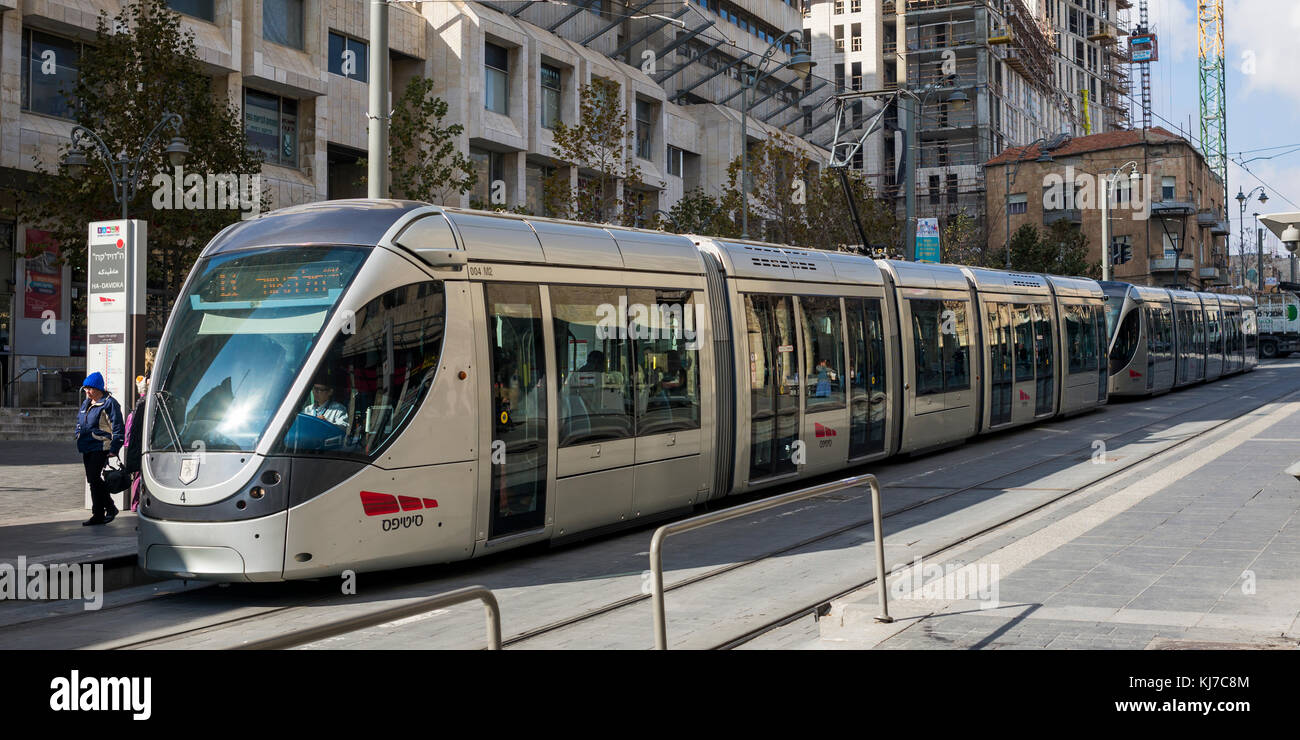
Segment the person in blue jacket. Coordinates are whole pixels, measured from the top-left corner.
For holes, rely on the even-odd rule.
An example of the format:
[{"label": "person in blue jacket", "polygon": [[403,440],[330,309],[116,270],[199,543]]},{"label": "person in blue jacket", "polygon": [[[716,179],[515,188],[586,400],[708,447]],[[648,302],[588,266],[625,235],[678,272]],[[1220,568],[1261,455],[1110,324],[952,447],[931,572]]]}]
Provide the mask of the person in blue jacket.
[{"label": "person in blue jacket", "polygon": [[75,434],[78,450],[83,456],[86,478],[90,486],[92,498],[92,517],[83,526],[106,524],[114,519],[118,512],[101,474],[107,465],[110,454],[116,456],[124,443],[124,424],[120,404],[106,390],[102,374],[94,371],[82,382],[86,397],[79,410]]}]

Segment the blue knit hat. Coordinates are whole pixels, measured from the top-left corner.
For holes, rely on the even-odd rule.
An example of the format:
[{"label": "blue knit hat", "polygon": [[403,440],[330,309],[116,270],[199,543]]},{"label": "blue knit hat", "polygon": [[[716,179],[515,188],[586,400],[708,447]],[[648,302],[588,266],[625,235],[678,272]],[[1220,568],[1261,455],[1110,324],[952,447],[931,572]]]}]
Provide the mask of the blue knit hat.
[{"label": "blue knit hat", "polygon": [[100,372],[93,372],[87,376],[82,385],[83,388],[87,387],[97,389],[101,391],[106,391],[103,377]]}]

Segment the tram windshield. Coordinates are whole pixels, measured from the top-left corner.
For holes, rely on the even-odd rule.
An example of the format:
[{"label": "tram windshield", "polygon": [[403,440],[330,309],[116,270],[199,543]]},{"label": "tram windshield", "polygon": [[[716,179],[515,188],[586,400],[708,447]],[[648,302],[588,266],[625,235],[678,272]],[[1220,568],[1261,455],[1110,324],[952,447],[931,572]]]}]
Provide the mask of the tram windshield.
[{"label": "tram windshield", "polygon": [[287,392],[332,310],[369,252],[361,247],[304,247],[249,250],[220,255],[200,261],[189,291],[178,303],[165,349],[156,366],[151,389],[155,394],[150,447],[155,451],[200,449],[210,451],[252,451]]}]

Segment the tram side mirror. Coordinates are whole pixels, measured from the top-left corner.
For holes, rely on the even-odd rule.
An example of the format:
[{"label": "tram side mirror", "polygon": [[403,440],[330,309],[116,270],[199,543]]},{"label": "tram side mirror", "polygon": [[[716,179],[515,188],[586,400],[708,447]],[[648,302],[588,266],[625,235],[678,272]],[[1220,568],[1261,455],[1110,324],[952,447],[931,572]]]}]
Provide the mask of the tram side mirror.
[{"label": "tram side mirror", "polygon": [[393,240],[396,245],[416,254],[429,265],[437,269],[461,270],[468,262],[468,254],[459,248],[450,224],[442,214],[435,213],[413,221]]},{"label": "tram side mirror", "polygon": [[455,270],[461,269],[468,261],[467,253],[461,251],[431,250],[423,250],[418,252],[422,259],[435,268],[447,268]]}]

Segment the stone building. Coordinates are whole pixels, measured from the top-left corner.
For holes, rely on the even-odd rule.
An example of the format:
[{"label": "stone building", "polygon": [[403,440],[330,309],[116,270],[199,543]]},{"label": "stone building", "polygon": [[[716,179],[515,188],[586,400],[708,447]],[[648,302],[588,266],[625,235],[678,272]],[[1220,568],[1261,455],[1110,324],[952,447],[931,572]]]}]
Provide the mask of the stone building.
[{"label": "stone building", "polygon": [[[1090,259],[1100,266],[1102,257],[1101,227],[1102,195],[1113,177],[1110,217],[1111,243],[1132,253],[1131,261],[1113,267],[1113,279],[1153,286],[1216,290],[1230,284],[1226,238],[1230,230],[1224,218],[1223,187],[1217,175],[1209,169],[1202,154],[1185,139],[1160,127],[1145,130],[1118,131],[1063,140],[1054,149],[1038,146],[1009,148],[985,164],[989,221],[988,251],[1003,255],[1008,236],[1027,223],[1042,229],[1062,219],[1079,227],[1087,237]],[[1142,176],[1139,184],[1131,180],[1133,170]]]},{"label": "stone building", "polygon": [[[473,159],[481,181],[475,192],[453,198],[455,206],[485,201],[494,180],[504,184],[506,206],[541,211],[539,180],[555,162],[550,128],[555,120],[578,120],[578,88],[598,75],[619,83],[645,185],[645,210],[668,209],[693,187],[716,194],[726,182],[726,168],[741,152],[741,109],[747,110],[749,145],[799,121],[831,92],[820,85],[806,86],[784,65],[798,38],[779,43],[785,31],[801,27],[795,0],[699,0],[655,6],[642,2],[467,2],[445,1],[389,6],[389,57],[394,100],[415,75],[430,77],[451,109],[445,122],[465,125],[461,146]],[[368,117],[369,17],[367,0],[166,0],[195,39],[199,57],[218,90],[241,108],[250,144],[265,155],[261,179],[274,207],[362,195],[360,159],[366,154]],[[118,13],[123,0],[0,0],[0,277],[0,389],[28,370],[2,402],[37,403],[35,377],[63,366],[71,374],[84,365],[84,337],[71,330],[43,335],[37,304],[57,305],[60,325],[67,330],[75,286],[68,270],[42,273],[56,294],[35,296],[26,287],[29,267],[46,269],[51,256],[30,266],[20,255],[43,236],[37,228],[16,222],[15,195],[29,190],[36,159],[52,167],[71,135],[70,108],[57,89],[76,80],[78,61],[93,41],[99,12]],[[774,71],[745,96],[742,83],[755,70]],[[825,161],[825,152],[800,139],[815,162]]]}]

